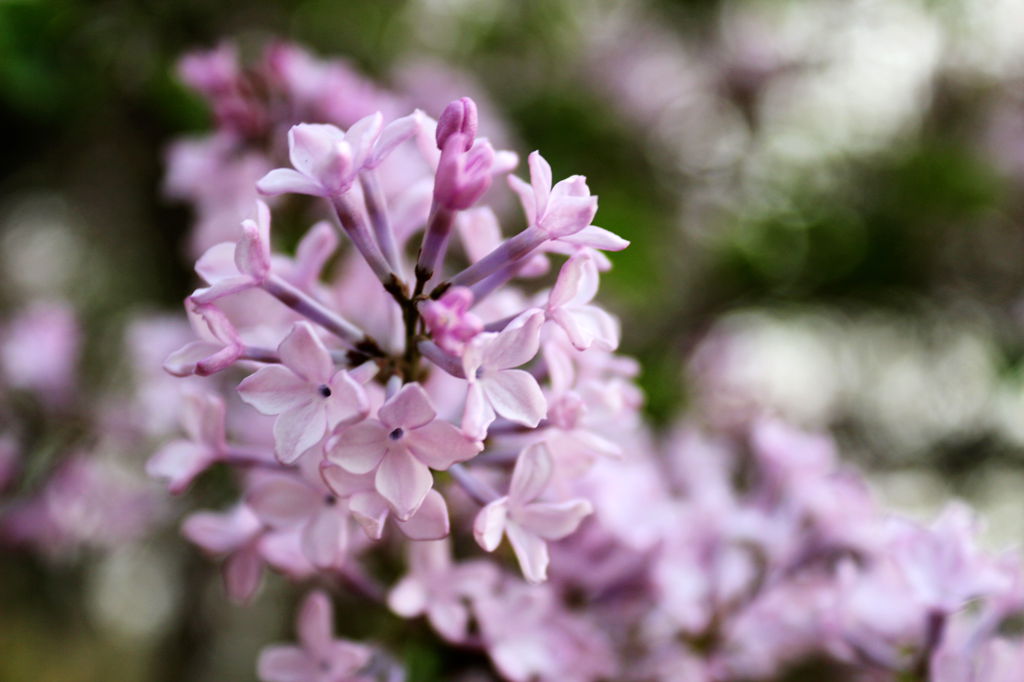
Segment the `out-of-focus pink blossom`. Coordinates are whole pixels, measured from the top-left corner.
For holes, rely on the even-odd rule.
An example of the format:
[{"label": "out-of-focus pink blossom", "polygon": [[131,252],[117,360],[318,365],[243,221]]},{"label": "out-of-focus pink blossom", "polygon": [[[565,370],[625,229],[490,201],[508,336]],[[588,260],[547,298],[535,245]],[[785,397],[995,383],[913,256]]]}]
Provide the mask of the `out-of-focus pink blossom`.
[{"label": "out-of-focus pink blossom", "polygon": [[224,429],[225,410],[223,402],[217,395],[191,393],[185,396],[181,419],[183,427],[190,440],[171,441],[156,452],[147,463],[146,470],[151,477],[166,479],[171,492],[177,494],[183,492],[195,478],[227,452]]}]

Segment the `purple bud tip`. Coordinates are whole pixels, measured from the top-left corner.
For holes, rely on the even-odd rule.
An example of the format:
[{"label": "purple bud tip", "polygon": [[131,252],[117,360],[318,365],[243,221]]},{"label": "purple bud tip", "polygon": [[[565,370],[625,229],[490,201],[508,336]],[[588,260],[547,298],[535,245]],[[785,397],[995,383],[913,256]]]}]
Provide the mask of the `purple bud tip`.
[{"label": "purple bud tip", "polygon": [[436,141],[439,149],[443,149],[447,141],[452,134],[460,133],[464,135],[466,150],[471,146],[476,136],[478,124],[477,108],[475,103],[470,97],[463,97],[449,103],[442,113],[438,121],[436,132]]}]

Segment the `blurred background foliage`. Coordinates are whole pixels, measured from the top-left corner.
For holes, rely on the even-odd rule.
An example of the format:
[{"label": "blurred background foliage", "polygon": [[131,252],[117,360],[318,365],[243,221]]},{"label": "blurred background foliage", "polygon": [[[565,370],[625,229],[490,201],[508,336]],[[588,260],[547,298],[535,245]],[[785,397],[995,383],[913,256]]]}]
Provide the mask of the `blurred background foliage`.
[{"label": "blurred background foliage", "polygon": [[[715,425],[739,403],[756,403],[805,426],[833,429],[850,457],[869,467],[882,494],[902,508],[927,508],[952,493],[968,496],[992,517],[1000,538],[1019,540],[1024,531],[1020,498],[1024,397],[1024,266],[1024,7],[1013,0],[652,0],[621,3],[604,0],[303,0],[138,0],[0,0],[0,128],[5,132],[0,170],[0,246],[5,274],[0,310],[13,310],[25,296],[69,296],[87,327],[84,372],[98,384],[116,383],[121,325],[137,311],[175,309],[193,282],[184,247],[190,213],[161,197],[162,153],[171,138],[210,126],[208,111],[174,77],[173,63],[183,52],[231,38],[252,54],[274,37],[294,40],[325,56],[343,56],[386,84],[408,77],[410,65],[440,60],[479,84],[519,153],[541,148],[559,176],[582,172],[601,201],[597,222],[633,241],[604,280],[603,299],[623,318],[625,351],[641,359],[649,416],[666,426],[685,405],[696,418]],[[289,598],[276,584],[252,615],[225,609],[220,623],[183,623],[133,635],[130,614],[97,619],[96,595],[117,587],[119,563],[97,572],[6,556],[0,560],[0,680],[191,680],[169,658],[203,635],[197,628],[223,627],[235,639],[206,652],[202,679],[245,679],[259,643],[287,635],[289,624],[259,618]],[[416,679],[433,679],[428,638],[413,636],[407,646]]]}]

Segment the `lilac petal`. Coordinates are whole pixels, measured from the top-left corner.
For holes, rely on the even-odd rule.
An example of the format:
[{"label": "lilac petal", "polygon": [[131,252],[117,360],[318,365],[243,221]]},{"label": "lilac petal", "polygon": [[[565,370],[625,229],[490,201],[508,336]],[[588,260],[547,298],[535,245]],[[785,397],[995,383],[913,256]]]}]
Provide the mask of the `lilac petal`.
[{"label": "lilac petal", "polygon": [[578,233],[590,224],[597,212],[597,198],[592,196],[581,197],[575,196],[567,196],[551,202],[547,212],[541,220],[540,225],[548,234],[551,239],[569,236]]},{"label": "lilac petal", "polygon": [[275,645],[264,648],[260,653],[257,665],[257,674],[262,682],[309,682],[318,679],[318,671],[315,661],[303,650],[295,646]]},{"label": "lilac petal", "polygon": [[327,384],[330,380],[334,371],[333,361],[329,353],[308,322],[301,321],[294,324],[291,331],[278,347],[278,352],[284,365],[306,381],[313,384]]},{"label": "lilac petal", "polygon": [[189,441],[179,440],[167,444],[155,453],[146,463],[146,474],[152,477],[166,480],[169,490],[172,494],[179,494],[185,490],[197,476],[205,470],[215,459],[208,447]]},{"label": "lilac petal", "polygon": [[405,618],[414,618],[424,613],[428,602],[428,596],[427,586],[418,578],[410,575],[405,577],[396,584],[389,593],[387,599],[388,607],[396,614]]},{"label": "lilac petal", "polygon": [[349,500],[348,507],[350,512],[363,529],[367,536],[374,540],[379,540],[382,536],[385,522],[391,510],[382,496],[374,490],[353,494]]},{"label": "lilac petal", "polygon": [[469,385],[463,417],[461,424],[462,430],[471,437],[480,440],[486,438],[488,428],[496,417],[495,412],[487,400],[482,386],[478,382],[474,382]]},{"label": "lilac petal", "polygon": [[253,483],[246,497],[246,501],[258,518],[271,527],[278,528],[291,526],[309,518],[320,505],[320,500],[314,489],[301,479],[287,476],[276,476]]},{"label": "lilac petal", "polygon": [[540,310],[534,310],[514,321],[488,343],[483,352],[483,365],[488,369],[504,369],[517,367],[530,361],[536,354],[539,347],[540,329],[544,321],[544,315]]},{"label": "lilac petal", "polygon": [[630,242],[607,230],[594,225],[589,225],[582,230],[572,235],[561,237],[560,240],[581,247],[587,247],[604,251],[621,251],[629,246]]},{"label": "lilac petal", "polygon": [[193,341],[180,348],[169,355],[163,363],[163,369],[173,376],[182,377],[194,375],[198,364],[207,358],[223,350],[224,346],[218,343],[212,343],[205,341]]},{"label": "lilac petal", "polygon": [[345,428],[329,447],[326,454],[328,460],[354,474],[365,474],[374,470],[386,453],[389,442],[387,427],[377,420],[367,420],[367,421]]},{"label": "lilac petal", "polygon": [[278,415],[309,403],[313,396],[313,387],[287,368],[277,365],[269,365],[261,368],[241,382],[237,389],[242,400],[264,415]]},{"label": "lilac petal", "polygon": [[269,275],[271,264],[269,238],[270,212],[266,204],[261,201],[257,201],[257,220],[246,220],[242,222],[243,237],[238,241],[234,256],[237,269],[240,273],[247,275],[259,282],[264,282]]},{"label": "lilac petal", "polygon": [[420,461],[435,470],[445,470],[454,463],[470,459],[482,449],[482,445],[468,437],[452,424],[441,421],[434,421],[407,433],[405,440],[407,446]]},{"label": "lilac petal", "polygon": [[223,449],[224,439],[224,431],[225,409],[224,403],[218,395],[210,393],[190,391],[184,397],[184,403],[181,420],[185,431],[194,442],[207,444],[216,449]]},{"label": "lilac petal", "polygon": [[293,463],[322,440],[327,430],[326,408],[322,403],[311,402],[277,416],[273,429],[275,440],[275,453],[279,461],[286,464]]},{"label": "lilac petal", "polygon": [[535,503],[527,505],[517,510],[515,514],[516,522],[529,531],[546,540],[559,540],[574,532],[584,518],[592,513],[593,508],[589,501],[581,499],[577,499],[558,503]]},{"label": "lilac petal", "polygon": [[195,270],[206,283],[210,284],[233,277],[237,277],[240,273],[235,263],[235,256],[236,244],[232,242],[222,242],[207,249],[196,262]]},{"label": "lilac petal", "polygon": [[358,680],[358,677],[351,677],[354,673],[367,665],[372,657],[372,650],[368,647],[341,640],[333,640],[321,654],[330,664],[330,669],[327,680]]},{"label": "lilac petal", "polygon": [[332,642],[333,636],[333,610],[331,602],[326,593],[318,590],[310,593],[302,603],[297,619],[297,632],[299,641],[306,650],[318,656],[327,649]]},{"label": "lilac petal", "polygon": [[396,520],[397,524],[402,533],[409,539],[418,541],[442,539],[448,535],[450,530],[448,510],[443,496],[435,490],[431,489],[427,494],[418,510],[406,521]]},{"label": "lilac petal", "polygon": [[[338,175],[345,167],[339,163],[338,156],[342,155],[341,148],[347,146],[344,133],[335,126],[327,124],[298,124],[289,129],[289,158],[294,168],[302,175],[317,182],[322,188],[328,184],[324,181]],[[344,156],[348,155],[351,150],[345,149]]]},{"label": "lilac petal", "polygon": [[377,490],[390,504],[398,519],[407,520],[417,511],[431,488],[433,481],[429,468],[405,450],[391,451],[382,459],[375,478]]},{"label": "lilac petal", "polygon": [[340,370],[332,377],[328,385],[331,390],[331,396],[326,400],[329,426],[346,425],[357,422],[365,418],[369,411],[369,405],[365,390],[346,370]]},{"label": "lilac petal", "polygon": [[292,169],[284,168],[279,168],[270,171],[257,182],[257,191],[263,196],[273,196],[290,193],[317,196],[323,196],[325,192],[322,186],[317,182]]},{"label": "lilac petal", "polygon": [[208,287],[196,289],[189,298],[196,303],[205,304],[213,303],[221,298],[254,288],[257,284],[249,275],[239,275],[234,277],[220,280]]},{"label": "lilac petal", "polygon": [[410,139],[415,135],[420,124],[420,117],[415,113],[395,120],[388,124],[381,132],[372,152],[363,165],[368,168],[375,168],[402,143]]},{"label": "lilac petal", "polygon": [[307,231],[297,246],[293,267],[290,277],[294,284],[305,290],[317,281],[324,266],[336,249],[339,241],[336,230],[327,221],[319,221]]},{"label": "lilac petal", "polygon": [[262,535],[259,542],[259,551],[269,566],[294,580],[303,580],[312,576],[317,572],[303,552],[301,544],[301,527],[293,527],[286,530],[267,532]]},{"label": "lilac petal", "polygon": [[536,224],[537,214],[537,204],[533,189],[529,184],[516,176],[510,175],[507,179],[508,183],[511,188],[518,196],[529,226]]},{"label": "lilac petal", "polygon": [[322,570],[338,566],[342,563],[347,545],[347,527],[337,509],[322,505],[319,511],[313,515],[302,531],[302,544],[303,552],[314,566]]},{"label": "lilac petal", "polygon": [[535,428],[546,415],[547,402],[535,378],[530,374],[522,370],[502,370],[478,382],[483,388],[488,401],[498,415],[517,423]]},{"label": "lilac petal", "polygon": [[337,496],[344,499],[356,494],[368,491],[374,491],[373,476],[354,474],[333,463],[325,460],[320,463],[320,470],[322,478],[330,490]]},{"label": "lilac petal", "polygon": [[262,580],[263,559],[254,547],[246,547],[228,557],[223,567],[223,578],[226,591],[230,599],[237,603],[242,604],[248,602],[258,589]]},{"label": "lilac petal", "polygon": [[553,461],[545,443],[535,443],[524,449],[519,456],[514,467],[510,487],[509,496],[515,505],[522,505],[535,499],[543,493],[549,482],[553,472]]},{"label": "lilac petal", "polygon": [[357,121],[351,125],[345,134],[345,138],[352,150],[351,166],[354,171],[362,168],[379,137],[383,126],[383,115],[378,111]]},{"label": "lilac petal", "polygon": [[544,540],[513,522],[509,522],[506,527],[507,534],[524,576],[529,583],[543,583],[547,578],[547,568],[549,561],[548,549]]},{"label": "lilac petal", "polygon": [[260,521],[247,506],[239,505],[228,513],[199,512],[191,514],[183,523],[182,532],[187,539],[208,552],[219,554],[233,552],[256,536],[261,529]]},{"label": "lilac petal", "polygon": [[484,506],[478,513],[474,521],[473,533],[478,545],[486,551],[491,552],[495,550],[500,543],[503,534],[505,530],[508,508],[508,497],[502,497]]},{"label": "lilac petal", "polygon": [[579,293],[586,274],[585,270],[589,259],[584,253],[568,259],[560,270],[556,282],[549,295],[548,302],[549,309],[555,309],[574,301]]},{"label": "lilac petal", "polygon": [[552,320],[558,324],[566,333],[573,346],[578,350],[585,350],[594,345],[604,350],[614,350],[619,344],[619,328],[615,319],[605,311],[595,306],[583,306],[576,308],[565,308],[555,311],[552,315]]},{"label": "lilac petal", "polygon": [[428,396],[420,384],[415,382],[407,384],[381,407],[378,413],[379,419],[387,426],[392,429],[399,427],[406,429],[414,429],[430,422],[435,418],[436,413],[431,404]]},{"label": "lilac petal", "polygon": [[456,600],[434,600],[427,608],[427,616],[434,629],[445,639],[450,642],[460,642],[464,640],[467,632],[469,617],[467,608],[460,602]]},{"label": "lilac petal", "polygon": [[540,155],[539,151],[533,151],[528,157],[528,163],[530,171],[531,183],[537,208],[538,214],[543,215],[546,211],[552,187],[552,170],[547,161]]},{"label": "lilac petal", "polygon": [[221,348],[216,352],[196,363],[195,368],[195,374],[199,376],[210,376],[231,367],[243,354],[244,348],[241,344],[236,345],[228,345]]}]

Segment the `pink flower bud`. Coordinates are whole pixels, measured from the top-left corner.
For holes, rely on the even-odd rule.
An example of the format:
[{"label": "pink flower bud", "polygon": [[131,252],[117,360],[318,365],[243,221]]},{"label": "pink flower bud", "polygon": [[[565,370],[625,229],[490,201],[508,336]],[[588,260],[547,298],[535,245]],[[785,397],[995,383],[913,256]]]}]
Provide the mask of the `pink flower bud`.
[{"label": "pink flower bud", "polygon": [[438,121],[436,131],[436,140],[438,149],[444,150],[447,142],[452,135],[457,133],[463,135],[462,142],[462,151],[468,151],[476,137],[478,122],[477,108],[475,103],[470,97],[463,97],[449,103],[442,113]]}]

